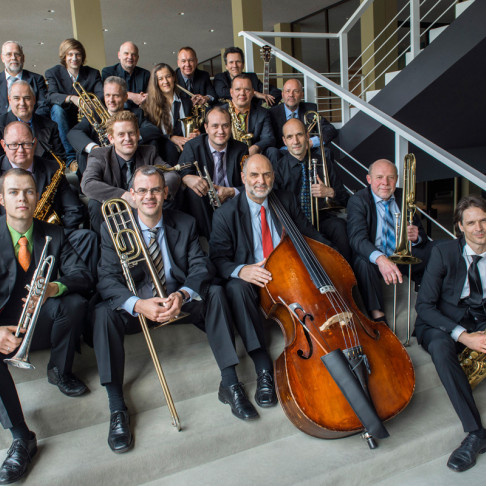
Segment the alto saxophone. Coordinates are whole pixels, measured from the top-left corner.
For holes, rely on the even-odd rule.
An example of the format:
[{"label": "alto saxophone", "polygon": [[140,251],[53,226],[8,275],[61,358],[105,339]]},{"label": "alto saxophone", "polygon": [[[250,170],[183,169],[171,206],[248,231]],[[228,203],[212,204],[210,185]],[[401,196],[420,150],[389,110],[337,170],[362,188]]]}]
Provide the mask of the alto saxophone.
[{"label": "alto saxophone", "polygon": [[247,132],[247,127],[242,123],[237,114],[232,100],[225,99],[221,99],[218,101],[222,102],[227,103],[228,107],[228,112],[230,113],[231,121],[231,125],[232,135],[235,140],[246,143],[249,147],[251,144],[251,139],[253,138],[253,134]]},{"label": "alto saxophone", "polygon": [[57,190],[64,174],[66,167],[63,161],[51,151],[51,154],[59,165],[59,169],[54,174],[49,185],[44,191],[36,206],[33,217],[46,222],[59,225],[62,223],[57,213],[52,208]]}]

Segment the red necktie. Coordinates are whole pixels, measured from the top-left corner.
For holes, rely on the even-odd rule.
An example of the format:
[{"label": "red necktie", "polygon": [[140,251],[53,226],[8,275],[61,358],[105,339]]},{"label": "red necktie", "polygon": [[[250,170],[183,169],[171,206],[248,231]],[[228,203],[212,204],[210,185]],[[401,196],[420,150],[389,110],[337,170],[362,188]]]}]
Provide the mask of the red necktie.
[{"label": "red necktie", "polygon": [[264,207],[262,204],[261,209],[261,220],[262,236],[262,240],[263,254],[264,258],[267,258],[273,250],[273,243],[271,235],[270,230],[266,217],[266,212]]},{"label": "red necktie", "polygon": [[18,241],[19,246],[20,246],[18,254],[18,259],[19,263],[26,273],[30,265],[31,255],[28,249],[28,239],[24,236],[22,236]]}]

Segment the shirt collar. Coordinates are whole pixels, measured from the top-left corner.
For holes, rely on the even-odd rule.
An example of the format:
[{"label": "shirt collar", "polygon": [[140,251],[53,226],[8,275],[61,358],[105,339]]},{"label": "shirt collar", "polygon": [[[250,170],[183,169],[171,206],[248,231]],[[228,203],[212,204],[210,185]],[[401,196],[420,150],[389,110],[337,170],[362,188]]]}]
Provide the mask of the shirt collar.
[{"label": "shirt collar", "polygon": [[11,79],[9,78],[14,78],[14,77],[21,81],[22,78],[22,72],[24,71],[20,71],[18,74],[14,75],[9,74],[5,69],[5,75],[7,80]]},{"label": "shirt collar", "polygon": [[395,201],[395,198],[393,194],[389,199],[385,200],[376,195],[371,189],[370,189],[376,205],[380,203],[381,202],[390,202]]},{"label": "shirt collar", "polygon": [[23,236],[25,236],[30,244],[32,244],[33,236],[33,221],[29,229],[24,233],[23,234],[18,232],[7,223],[8,230],[9,230],[12,241],[14,248],[15,248],[18,243],[18,240]]},{"label": "shirt collar", "polygon": [[472,256],[476,255],[480,256],[484,258],[486,256],[486,252],[481,253],[483,254],[478,254],[474,252],[470,246],[466,243],[464,247],[463,252],[464,256]]},{"label": "shirt collar", "polygon": [[262,205],[265,209],[267,213],[268,211],[268,197],[264,200],[263,204],[259,204],[250,199],[248,195],[245,190],[245,195],[247,199],[250,210],[251,215],[254,216],[259,216],[261,211],[261,210]]},{"label": "shirt collar", "polygon": [[[8,160],[12,168],[22,168],[11,161],[9,160]],[[24,169],[32,173],[33,171],[33,167],[34,163],[32,163],[31,166],[26,169]]]},{"label": "shirt collar", "polygon": [[208,143],[211,153],[214,154],[214,152],[219,152],[224,155],[226,153],[227,145],[226,146],[223,150],[219,150],[217,149],[213,146],[212,145],[208,136]]},{"label": "shirt collar", "polygon": [[285,114],[287,119],[290,118],[288,117],[294,113],[298,113],[298,106],[297,109],[295,111],[291,111],[287,106],[287,105],[284,104]]},{"label": "shirt collar", "polygon": [[[153,229],[144,224],[140,219],[140,217],[138,217],[138,220],[139,226],[142,231],[146,231],[152,229]],[[158,228],[163,228],[163,216],[162,216],[154,228],[160,229]]]}]

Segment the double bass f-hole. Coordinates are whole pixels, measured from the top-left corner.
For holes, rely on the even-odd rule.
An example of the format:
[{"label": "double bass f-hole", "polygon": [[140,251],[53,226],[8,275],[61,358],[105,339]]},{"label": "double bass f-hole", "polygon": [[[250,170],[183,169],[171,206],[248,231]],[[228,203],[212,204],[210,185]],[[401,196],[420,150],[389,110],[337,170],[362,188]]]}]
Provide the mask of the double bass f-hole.
[{"label": "double bass f-hole", "polygon": [[[308,319],[312,322],[314,321],[314,317],[310,313],[306,313],[300,304],[295,303],[288,305],[285,302],[280,296],[279,298],[281,301],[293,314],[298,321],[302,326],[309,348],[306,354],[301,348],[297,352],[298,356],[303,359],[308,359],[312,357],[313,353],[313,345],[312,341],[307,324],[306,320]],[[299,317],[296,311],[299,310],[303,313],[302,321]]]}]

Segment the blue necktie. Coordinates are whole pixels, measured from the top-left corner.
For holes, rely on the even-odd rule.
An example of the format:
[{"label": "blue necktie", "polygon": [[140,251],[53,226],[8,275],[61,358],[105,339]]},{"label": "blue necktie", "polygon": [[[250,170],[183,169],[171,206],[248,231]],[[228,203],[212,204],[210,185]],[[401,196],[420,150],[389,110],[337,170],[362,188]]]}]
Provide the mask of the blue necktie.
[{"label": "blue necktie", "polygon": [[383,203],[385,212],[384,215],[385,216],[384,221],[382,235],[382,245],[386,256],[389,256],[393,254],[396,248],[395,226],[395,222],[392,214],[390,210],[390,205],[391,201],[382,201]]},{"label": "blue necktie", "polygon": [[301,207],[309,221],[313,220],[312,219],[311,212],[311,198],[309,180],[309,176],[308,171],[304,162],[301,163],[302,175],[302,184],[301,188],[300,197]]}]

